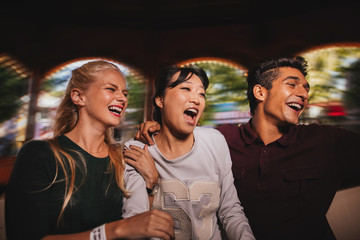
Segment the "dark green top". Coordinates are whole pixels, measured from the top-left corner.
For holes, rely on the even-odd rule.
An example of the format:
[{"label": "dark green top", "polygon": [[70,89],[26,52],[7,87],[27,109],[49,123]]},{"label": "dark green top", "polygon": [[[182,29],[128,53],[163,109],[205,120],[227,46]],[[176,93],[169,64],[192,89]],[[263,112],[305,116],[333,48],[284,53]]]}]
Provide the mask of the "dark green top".
[{"label": "dark green top", "polygon": [[[73,233],[80,232],[94,228],[104,223],[116,220],[121,219],[123,194],[107,172],[109,162],[109,158],[96,158],[85,151],[65,136],[63,135],[58,138],[59,145],[75,158],[80,169],[82,165],[77,154],[70,150],[74,150],[84,157],[86,164],[87,174],[85,180],[82,182],[84,176],[81,171],[76,170],[76,183],[77,189],[65,211],[64,216],[59,228],[57,228],[57,221],[64,199],[65,187],[64,174],[60,167],[56,183],[47,188],[53,180],[56,172],[56,165],[53,153],[50,149],[48,143],[44,141],[31,141],[25,144],[21,149],[17,157],[9,183],[6,195],[6,223],[8,239],[40,239],[47,235],[56,234]],[[111,180],[112,184],[108,185]]]}]

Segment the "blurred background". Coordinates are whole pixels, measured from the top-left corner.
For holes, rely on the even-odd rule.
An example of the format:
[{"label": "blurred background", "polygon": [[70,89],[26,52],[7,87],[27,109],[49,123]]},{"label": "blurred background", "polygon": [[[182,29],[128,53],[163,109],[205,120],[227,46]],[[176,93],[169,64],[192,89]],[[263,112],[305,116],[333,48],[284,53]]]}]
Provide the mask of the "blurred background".
[{"label": "blurred background", "polygon": [[93,3],[89,1],[55,2],[40,4],[29,2],[21,4],[3,2],[0,7],[0,91],[0,191],[4,192],[19,147],[28,140],[52,137],[52,119],[73,69],[89,61],[103,59],[117,64],[126,77],[129,90],[129,105],[122,123],[116,129],[118,141],[126,140],[134,135],[139,123],[152,118],[151,98],[154,78],[161,67],[174,64],[183,65],[195,64],[205,69],[210,79],[210,84],[207,94],[207,105],[201,122],[202,126],[213,127],[227,123],[239,124],[246,123],[250,117],[246,93],[246,73],[257,61],[269,57],[291,55],[301,55],[309,62],[310,104],[301,117],[301,123],[322,123],[340,126],[355,131],[360,131],[360,32],[357,26],[360,22],[360,3],[351,1],[315,1],[309,2],[234,0],[194,0],[172,1],[119,0]]}]

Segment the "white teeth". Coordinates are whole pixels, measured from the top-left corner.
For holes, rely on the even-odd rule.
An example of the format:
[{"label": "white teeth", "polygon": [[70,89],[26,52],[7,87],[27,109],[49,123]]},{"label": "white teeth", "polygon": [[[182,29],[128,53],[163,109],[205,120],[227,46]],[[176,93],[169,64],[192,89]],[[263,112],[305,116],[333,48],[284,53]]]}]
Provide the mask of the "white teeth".
[{"label": "white teeth", "polygon": [[120,113],[122,112],[122,108],[115,106],[111,106],[110,105],[109,110],[114,111]]},{"label": "white teeth", "polygon": [[195,114],[196,114],[199,112],[195,109],[190,108],[190,109],[185,110],[191,112]]},{"label": "white teeth", "polygon": [[302,108],[302,107],[300,104],[296,103],[289,103],[288,105],[289,107],[298,108],[296,109],[301,110]]}]

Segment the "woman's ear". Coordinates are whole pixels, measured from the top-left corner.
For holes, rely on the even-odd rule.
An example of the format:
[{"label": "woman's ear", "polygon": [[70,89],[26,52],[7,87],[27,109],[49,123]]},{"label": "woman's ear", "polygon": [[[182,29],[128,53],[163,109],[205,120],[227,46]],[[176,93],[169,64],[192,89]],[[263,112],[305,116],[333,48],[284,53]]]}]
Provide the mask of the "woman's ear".
[{"label": "woman's ear", "polygon": [[163,97],[158,96],[156,97],[155,98],[155,102],[156,104],[159,108],[163,108]]},{"label": "woman's ear", "polygon": [[86,99],[83,93],[80,89],[76,88],[73,88],[71,91],[71,98],[73,103],[78,106],[84,106],[85,104],[85,99]]},{"label": "woman's ear", "polygon": [[253,88],[253,93],[255,97],[258,101],[264,101],[267,95],[267,91],[268,91],[265,87],[260,85],[261,84],[256,84]]}]

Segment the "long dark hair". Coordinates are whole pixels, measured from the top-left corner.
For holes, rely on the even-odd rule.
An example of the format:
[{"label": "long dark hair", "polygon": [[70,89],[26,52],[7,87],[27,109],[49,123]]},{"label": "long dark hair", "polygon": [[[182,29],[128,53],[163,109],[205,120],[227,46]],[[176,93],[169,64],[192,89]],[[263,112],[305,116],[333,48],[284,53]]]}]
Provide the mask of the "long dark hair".
[{"label": "long dark hair", "polygon": [[[155,101],[156,97],[160,97],[164,96],[165,92],[168,87],[173,88],[191,78],[193,74],[199,77],[203,85],[205,90],[207,89],[209,84],[209,80],[204,70],[195,66],[188,67],[170,66],[163,69],[157,77],[155,81],[155,92],[152,99],[153,104],[154,108],[153,115],[153,119],[161,124],[162,124],[160,108],[157,106]],[[170,83],[175,73],[180,72],[179,76],[174,82]]]}]

